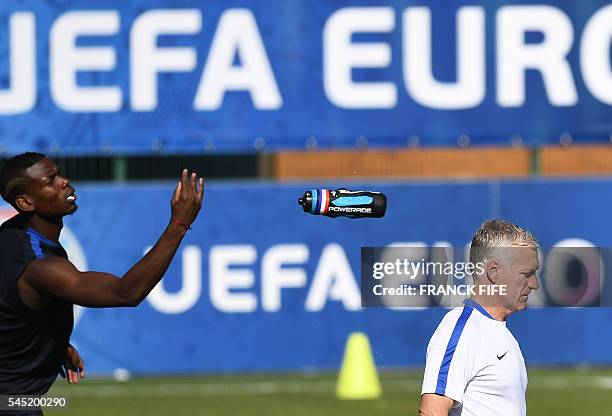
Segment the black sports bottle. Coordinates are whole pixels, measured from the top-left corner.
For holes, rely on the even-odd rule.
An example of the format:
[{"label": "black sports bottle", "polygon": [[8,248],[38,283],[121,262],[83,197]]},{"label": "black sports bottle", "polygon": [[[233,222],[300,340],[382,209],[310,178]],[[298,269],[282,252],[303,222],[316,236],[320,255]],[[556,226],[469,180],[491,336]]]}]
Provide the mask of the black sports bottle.
[{"label": "black sports bottle", "polygon": [[353,191],[345,189],[332,190],[322,189],[313,189],[304,193],[298,200],[304,211],[316,215],[324,215],[330,217],[344,216],[352,218],[379,218],[384,216],[386,209],[387,200],[385,195],[379,192],[363,191]]}]

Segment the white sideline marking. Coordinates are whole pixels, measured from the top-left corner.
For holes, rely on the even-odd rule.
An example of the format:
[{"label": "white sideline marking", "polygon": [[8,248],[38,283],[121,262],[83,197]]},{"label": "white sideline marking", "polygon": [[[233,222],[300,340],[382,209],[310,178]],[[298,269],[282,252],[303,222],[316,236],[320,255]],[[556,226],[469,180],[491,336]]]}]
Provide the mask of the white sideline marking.
[{"label": "white sideline marking", "polygon": [[[202,396],[251,394],[252,395],[289,394],[326,394],[335,392],[335,381],[274,381],[272,382],[236,382],[228,383],[222,382],[216,383],[206,382],[198,383],[194,382],[186,383],[130,386],[129,384],[121,383],[116,385],[76,386],[51,392],[51,396],[65,394],[69,397],[147,397],[156,396],[169,397],[201,395]],[[414,380],[392,380],[383,382],[384,390],[389,391],[401,391],[412,390],[421,386],[421,382]]]},{"label": "white sideline marking", "polygon": [[[63,395],[70,397],[171,397],[197,396],[236,395],[307,394],[334,394],[336,381],[314,381],[303,380],[299,381],[271,381],[257,382],[253,381],[237,382],[197,382],[170,384],[134,385],[124,383],[96,385],[63,386],[52,392],[50,396]],[[612,377],[608,376],[580,377],[534,376],[529,383],[529,387],[535,389],[558,389],[576,387],[605,389],[612,390]],[[413,379],[383,379],[383,391],[392,392],[399,392],[412,391],[421,387],[421,381]]]}]

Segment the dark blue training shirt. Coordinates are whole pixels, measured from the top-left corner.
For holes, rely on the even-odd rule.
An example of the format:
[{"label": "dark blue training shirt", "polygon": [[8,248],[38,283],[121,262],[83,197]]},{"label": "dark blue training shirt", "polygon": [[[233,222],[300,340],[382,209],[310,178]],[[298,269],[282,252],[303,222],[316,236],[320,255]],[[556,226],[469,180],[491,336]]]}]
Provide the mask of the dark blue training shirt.
[{"label": "dark blue training shirt", "polygon": [[47,239],[33,229],[26,227],[24,215],[17,215],[0,226],[0,394],[45,394],[56,378],[62,361],[65,355],[73,325],[73,305],[69,302],[50,296],[43,297],[44,306],[42,311],[37,311],[24,304],[18,292],[17,282],[20,275],[31,262],[49,256],[59,256],[67,259],[66,252],[61,245]]}]

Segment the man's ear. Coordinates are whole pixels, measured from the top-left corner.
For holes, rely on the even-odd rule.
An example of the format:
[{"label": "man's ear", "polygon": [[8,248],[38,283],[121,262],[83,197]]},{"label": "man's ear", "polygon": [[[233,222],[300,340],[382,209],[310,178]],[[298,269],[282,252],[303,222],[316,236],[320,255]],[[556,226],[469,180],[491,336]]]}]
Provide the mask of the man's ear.
[{"label": "man's ear", "polygon": [[32,212],[36,209],[35,208],[34,204],[31,198],[27,195],[23,194],[24,195],[18,195],[15,199],[15,204],[18,211],[25,212]]},{"label": "man's ear", "polygon": [[487,278],[491,283],[496,284],[498,281],[500,277],[499,275],[500,267],[499,261],[494,259],[489,261],[486,266],[486,274]]}]

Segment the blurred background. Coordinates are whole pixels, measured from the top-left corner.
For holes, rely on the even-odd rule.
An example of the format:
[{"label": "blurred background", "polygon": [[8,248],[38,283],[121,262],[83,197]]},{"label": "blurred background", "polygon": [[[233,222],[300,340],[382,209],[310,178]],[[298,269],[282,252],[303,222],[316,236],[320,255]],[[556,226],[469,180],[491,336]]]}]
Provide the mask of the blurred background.
[{"label": "blurred background", "polygon": [[[89,378],[75,387],[59,380],[50,394],[69,398],[69,408],[47,414],[109,415],[224,414],[261,415],[416,415],[427,343],[446,308],[360,308],[360,248],[405,244],[465,246],[482,221],[502,217],[531,230],[543,246],[574,245],[612,246],[612,154],[612,6],[606,1],[444,1],[288,0],[284,1],[144,0],[120,1],[25,0],[0,3],[0,154],[3,160],[25,151],[40,151],[54,159],[77,188],[79,212],[66,219],[61,241],[78,268],[124,274],[158,238],[170,218],[169,200],[183,166],[206,178],[205,205],[162,282],[137,309],[75,309],[76,322],[72,340],[84,358]],[[611,310],[607,308],[533,308],[511,317],[508,326],[520,343],[529,371],[528,409],[530,415],[612,414]],[[383,219],[327,218],[304,213],[296,200],[306,190],[343,188],[384,191],[390,203]],[[345,357],[346,371],[364,375],[370,400],[342,400],[336,397],[337,379],[350,333],[364,333],[367,340]],[[559,280],[559,276],[540,276],[545,291],[547,278],[578,291],[581,282]],[[7,204],[0,209],[1,221],[14,214]]]}]

